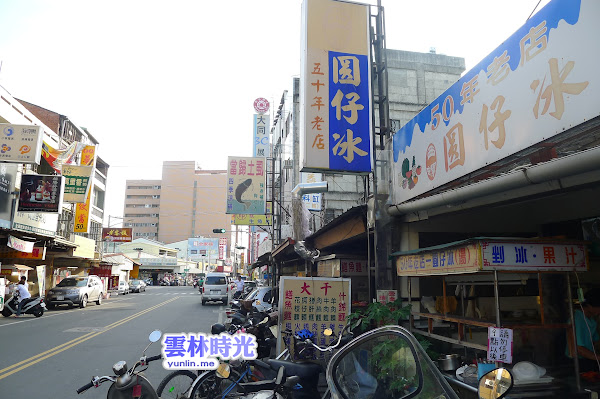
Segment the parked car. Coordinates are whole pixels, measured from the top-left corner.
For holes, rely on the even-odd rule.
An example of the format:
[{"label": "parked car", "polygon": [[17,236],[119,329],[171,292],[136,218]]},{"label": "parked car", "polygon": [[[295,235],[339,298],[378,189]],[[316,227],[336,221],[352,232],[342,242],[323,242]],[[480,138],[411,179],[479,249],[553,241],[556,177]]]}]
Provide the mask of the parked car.
[{"label": "parked car", "polygon": [[228,275],[225,273],[220,273],[217,272],[213,273],[208,273],[201,288],[201,302],[203,306],[208,301],[220,301],[227,305],[231,298],[232,293],[231,284],[228,279]]},{"label": "parked car", "polygon": [[55,306],[65,304],[72,308],[76,304],[85,309],[89,301],[95,301],[98,306],[102,303],[103,295],[103,284],[99,277],[91,275],[86,277],[69,277],[64,279],[55,287],[50,290],[45,300],[48,308],[54,308]]},{"label": "parked car", "polygon": [[137,292],[139,293],[146,290],[146,285],[144,281],[135,279],[134,280],[130,280],[129,284],[131,293],[132,292]]},{"label": "parked car", "polygon": [[130,288],[128,283],[125,281],[119,281],[118,290],[117,294],[122,294],[124,295],[129,293],[130,292]]},{"label": "parked car", "polygon": [[252,301],[252,307],[256,308],[260,312],[264,311],[271,307],[273,302],[273,292],[272,287],[260,287],[256,288],[249,294],[244,298],[244,301]]}]

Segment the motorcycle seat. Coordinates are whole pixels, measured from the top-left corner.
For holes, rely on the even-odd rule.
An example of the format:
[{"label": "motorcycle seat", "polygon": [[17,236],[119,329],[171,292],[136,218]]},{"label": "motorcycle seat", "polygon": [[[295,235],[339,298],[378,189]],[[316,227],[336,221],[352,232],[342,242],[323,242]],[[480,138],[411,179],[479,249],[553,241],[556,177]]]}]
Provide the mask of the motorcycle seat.
[{"label": "motorcycle seat", "polygon": [[28,298],[27,298],[23,300],[24,304],[24,305],[28,303],[29,302],[36,300],[38,298],[30,297]]},{"label": "motorcycle seat", "polygon": [[313,363],[297,363],[289,361],[272,359],[268,359],[266,362],[270,365],[272,369],[277,370],[282,366],[285,368],[285,372],[286,376],[297,376],[303,379],[317,376],[322,372],[322,368],[319,364]]}]

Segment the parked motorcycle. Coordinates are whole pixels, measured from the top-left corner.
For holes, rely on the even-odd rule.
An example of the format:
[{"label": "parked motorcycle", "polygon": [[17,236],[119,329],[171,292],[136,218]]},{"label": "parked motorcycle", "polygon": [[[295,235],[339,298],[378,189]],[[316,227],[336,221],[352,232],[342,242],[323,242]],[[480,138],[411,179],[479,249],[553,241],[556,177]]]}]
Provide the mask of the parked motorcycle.
[{"label": "parked motorcycle", "polygon": [[[25,314],[31,314],[37,317],[41,317],[47,309],[46,305],[42,297],[32,297],[22,300],[25,302],[20,313]],[[4,305],[4,307],[1,313],[4,317],[8,317],[12,315],[17,313],[19,296],[17,290],[11,297]]]},{"label": "parked motorcycle", "polygon": [[[92,378],[91,382],[76,390],[79,395],[92,387],[98,387],[103,383],[107,381],[112,382],[107,394],[107,399],[123,399],[128,398],[153,399],[159,399],[159,397],[149,381],[142,373],[150,362],[161,359],[161,355],[146,357],[145,353],[151,344],[159,340],[162,335],[161,331],[155,330],[149,336],[150,343],[145,348],[139,361],[129,370],[125,361],[120,361],[114,364],[112,368],[115,375],[111,376],[96,376]],[[144,367],[143,369],[135,370],[139,367]]]}]

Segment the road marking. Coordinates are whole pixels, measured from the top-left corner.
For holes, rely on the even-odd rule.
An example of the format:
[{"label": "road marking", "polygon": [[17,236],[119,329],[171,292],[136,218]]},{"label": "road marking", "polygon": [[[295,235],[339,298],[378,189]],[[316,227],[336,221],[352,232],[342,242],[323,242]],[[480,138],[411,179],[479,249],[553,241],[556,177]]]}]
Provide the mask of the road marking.
[{"label": "road marking", "polygon": [[176,297],[144,310],[113,323],[105,327],[102,331],[89,333],[48,350],[0,370],[0,380],[5,378],[15,373],[31,366],[39,362],[84,342],[114,328],[165,305],[178,299],[180,297]]}]

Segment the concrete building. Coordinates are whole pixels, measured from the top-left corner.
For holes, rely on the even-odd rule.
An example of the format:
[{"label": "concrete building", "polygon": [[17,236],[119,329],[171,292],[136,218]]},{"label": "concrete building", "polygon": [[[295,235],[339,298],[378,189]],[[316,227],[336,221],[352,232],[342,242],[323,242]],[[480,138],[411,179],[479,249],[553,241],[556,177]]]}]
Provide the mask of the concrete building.
[{"label": "concrete building", "polygon": [[212,229],[221,228],[229,230],[231,223],[231,216],[225,213],[226,195],[226,182],[227,174],[225,170],[201,170],[194,161],[164,161],[161,180],[127,180],[126,186],[124,210],[124,227],[132,227],[134,238],[145,238],[167,243],[172,243],[194,237],[215,237]]}]

